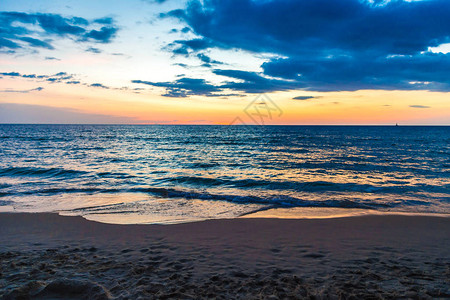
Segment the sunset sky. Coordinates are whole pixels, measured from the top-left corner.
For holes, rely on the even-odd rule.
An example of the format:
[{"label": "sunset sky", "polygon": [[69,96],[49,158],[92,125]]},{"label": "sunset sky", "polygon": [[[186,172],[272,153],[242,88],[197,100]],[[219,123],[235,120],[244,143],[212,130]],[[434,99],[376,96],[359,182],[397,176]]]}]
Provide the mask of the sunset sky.
[{"label": "sunset sky", "polygon": [[102,123],[157,124],[259,124],[257,116],[264,116],[264,124],[450,124],[450,0],[401,1],[391,0],[221,0],[185,1],[176,0],[82,1],[39,1],[1,0],[0,8],[0,123]]}]

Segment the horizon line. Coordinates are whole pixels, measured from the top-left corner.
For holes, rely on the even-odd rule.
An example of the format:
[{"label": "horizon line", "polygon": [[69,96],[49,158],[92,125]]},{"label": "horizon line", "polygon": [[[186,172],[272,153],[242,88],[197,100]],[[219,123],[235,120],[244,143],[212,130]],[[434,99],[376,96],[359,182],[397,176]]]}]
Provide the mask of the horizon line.
[{"label": "horizon line", "polygon": [[404,125],[396,123],[396,124],[388,123],[390,124],[192,124],[188,123],[178,124],[171,124],[149,123],[0,123],[0,125],[88,125],[111,126],[232,126],[236,127],[245,126],[366,126],[393,127],[411,127],[415,126],[428,127],[445,127],[450,126],[450,124],[404,124]]}]

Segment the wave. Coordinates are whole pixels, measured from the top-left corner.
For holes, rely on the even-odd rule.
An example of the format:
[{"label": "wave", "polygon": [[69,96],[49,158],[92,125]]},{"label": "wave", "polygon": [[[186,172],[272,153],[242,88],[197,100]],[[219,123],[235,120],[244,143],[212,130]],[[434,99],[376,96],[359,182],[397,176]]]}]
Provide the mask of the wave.
[{"label": "wave", "polygon": [[[93,177],[104,178],[125,179],[134,178],[137,176],[129,174],[120,172],[97,172],[97,173],[85,171],[77,170],[73,170],[61,168],[44,168],[22,167],[10,167],[8,168],[0,169],[0,177],[34,177],[57,178],[74,178],[85,175],[89,175]],[[8,187],[0,183],[0,188]]]},{"label": "wave", "polygon": [[7,168],[0,169],[0,177],[4,176],[11,177],[48,177],[67,178],[71,178],[86,174],[89,172],[74,170],[69,170],[61,168],[44,168],[22,167],[11,167]]},{"label": "wave", "polygon": [[108,189],[90,188],[83,188],[63,189],[53,188],[34,191],[30,191],[15,193],[16,196],[25,195],[39,195],[43,196],[47,195],[68,194],[78,193],[90,195],[91,194],[112,193],[116,194],[121,193],[139,193],[150,194],[162,198],[180,198],[189,200],[225,201],[240,204],[262,204],[274,207],[331,207],[354,208],[387,208],[396,206],[399,203],[392,203],[388,204],[371,202],[372,203],[366,203],[349,200],[331,200],[317,201],[307,200],[289,196],[279,196],[279,195],[263,197],[220,194],[215,194],[204,191],[199,192],[195,191],[186,191],[173,188],[147,187],[141,187],[137,188],[123,189],[112,188]]},{"label": "wave", "polygon": [[450,187],[450,184],[439,185],[419,184],[413,185],[401,184],[403,183],[382,186],[378,185],[356,183],[348,182],[340,183],[325,181],[311,181],[307,182],[285,181],[273,181],[265,180],[243,179],[239,180],[226,178],[218,178],[194,176],[176,176],[178,177],[162,178],[158,181],[165,182],[170,182],[178,184],[183,184],[209,188],[210,187],[229,187],[249,189],[252,188],[262,188],[266,190],[289,190],[299,192],[345,192],[376,193],[428,192],[439,192],[446,193]]},{"label": "wave", "polygon": [[[260,205],[261,209],[280,208],[307,207],[325,208],[368,209],[380,210],[393,209],[414,209],[414,207],[427,207],[428,210],[433,211],[438,208],[434,206],[438,201],[442,203],[443,199],[439,198],[437,202],[433,200],[428,196],[423,199],[418,198],[414,199],[406,197],[400,194],[392,195],[387,195],[387,198],[380,197],[377,199],[368,199],[363,195],[359,197],[346,198],[341,194],[328,193],[322,200],[308,199],[308,195],[304,197],[281,195],[267,195],[263,196],[224,194],[209,192],[205,190],[192,191],[175,188],[159,187],[141,187],[127,188],[51,188],[32,191],[27,191],[11,194],[8,196],[21,196],[25,195],[40,196],[58,196],[66,194],[69,200],[73,198],[69,194],[80,194],[84,197],[97,194],[125,194],[136,193],[154,196],[147,199],[134,202],[129,202],[99,205],[87,207],[81,207],[70,211],[97,211],[108,210],[108,207],[113,207],[117,205],[134,206],[138,212],[140,208],[144,204],[140,204],[141,201],[145,202],[152,199],[169,199],[186,201],[205,200],[203,201],[226,202],[242,205],[243,207],[251,205]],[[15,197],[11,197],[4,201],[0,200],[0,206],[5,205],[13,205]],[[20,200],[17,204],[20,206]]]}]

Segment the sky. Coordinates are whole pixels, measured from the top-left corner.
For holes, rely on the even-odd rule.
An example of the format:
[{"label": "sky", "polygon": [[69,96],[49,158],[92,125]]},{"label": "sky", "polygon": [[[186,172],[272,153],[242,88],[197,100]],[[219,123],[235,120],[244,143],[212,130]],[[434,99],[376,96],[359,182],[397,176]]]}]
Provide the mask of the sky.
[{"label": "sky", "polygon": [[359,124],[450,125],[450,0],[208,0],[48,1],[1,0],[0,5],[0,123],[155,124],[312,124]]}]

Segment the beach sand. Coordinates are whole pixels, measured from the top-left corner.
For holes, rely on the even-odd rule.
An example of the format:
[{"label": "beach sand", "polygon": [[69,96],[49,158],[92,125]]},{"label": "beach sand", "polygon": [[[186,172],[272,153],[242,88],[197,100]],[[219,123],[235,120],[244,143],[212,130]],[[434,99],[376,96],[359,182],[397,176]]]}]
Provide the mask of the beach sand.
[{"label": "beach sand", "polygon": [[297,219],[246,218],[227,220],[215,220],[173,225],[114,225],[88,221],[80,217],[65,217],[54,214],[22,214],[0,213],[0,298],[9,299],[89,298],[93,299],[212,298],[268,299],[297,298],[351,299],[410,298],[450,298],[450,218],[424,216],[376,215],[323,219]]}]

